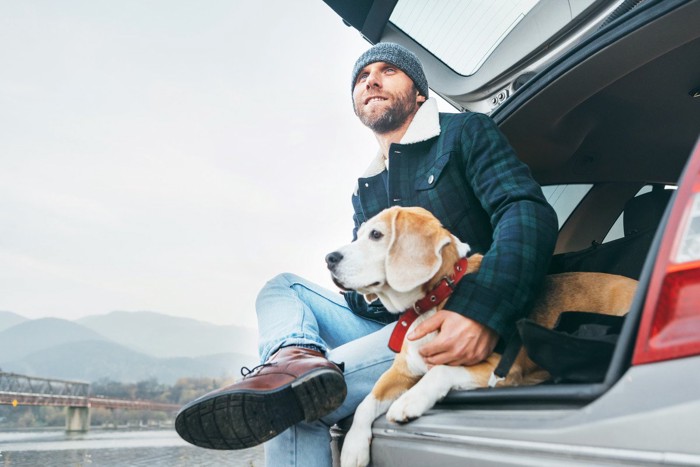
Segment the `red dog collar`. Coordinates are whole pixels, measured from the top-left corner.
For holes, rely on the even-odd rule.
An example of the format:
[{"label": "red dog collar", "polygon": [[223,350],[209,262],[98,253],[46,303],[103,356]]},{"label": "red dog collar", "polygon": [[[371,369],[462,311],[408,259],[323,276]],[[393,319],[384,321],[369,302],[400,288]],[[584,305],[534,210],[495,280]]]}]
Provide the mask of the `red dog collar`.
[{"label": "red dog collar", "polygon": [[461,259],[454,265],[454,274],[449,277],[444,277],[434,288],[431,292],[421,299],[416,302],[412,307],[404,311],[396,324],[389,341],[389,348],[395,352],[399,352],[407,332],[410,326],[419,315],[435,307],[440,303],[451,295],[455,286],[463,277],[466,273],[467,267],[467,257]]}]

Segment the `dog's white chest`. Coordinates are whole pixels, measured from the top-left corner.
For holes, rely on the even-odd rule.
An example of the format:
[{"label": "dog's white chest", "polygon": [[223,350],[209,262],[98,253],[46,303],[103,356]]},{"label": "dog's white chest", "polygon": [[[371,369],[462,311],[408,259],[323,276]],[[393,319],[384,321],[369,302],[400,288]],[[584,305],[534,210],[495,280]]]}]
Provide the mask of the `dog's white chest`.
[{"label": "dog's white chest", "polygon": [[[433,340],[438,335],[437,331],[428,334],[420,339],[411,341],[412,340],[405,339],[407,365],[410,372],[416,376],[423,375],[428,372],[428,367],[423,358],[419,353],[419,349],[425,344]],[[409,328],[407,335],[423,322],[435,314],[437,310],[433,309],[421,315],[413,322]]]}]

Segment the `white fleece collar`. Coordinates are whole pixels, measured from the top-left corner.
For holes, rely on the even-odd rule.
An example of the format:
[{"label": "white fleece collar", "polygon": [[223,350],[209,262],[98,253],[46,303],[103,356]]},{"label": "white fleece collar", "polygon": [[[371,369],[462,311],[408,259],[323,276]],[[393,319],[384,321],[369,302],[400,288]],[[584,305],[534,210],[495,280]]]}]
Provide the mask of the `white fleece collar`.
[{"label": "white fleece collar", "polygon": [[[401,139],[400,144],[412,144],[425,141],[439,135],[441,131],[439,120],[439,114],[437,102],[434,98],[430,98],[423,103],[415,115],[405,134]],[[366,178],[374,176],[382,172],[386,167],[386,161],[381,151],[378,151],[376,156],[372,160],[362,176],[362,178]],[[356,187],[355,193],[358,192]]]},{"label": "white fleece collar", "polygon": [[399,143],[402,144],[411,144],[425,141],[439,135],[441,131],[439,121],[439,114],[437,105],[437,101],[433,98],[429,98],[426,102],[423,103],[415,115],[409,127]]}]

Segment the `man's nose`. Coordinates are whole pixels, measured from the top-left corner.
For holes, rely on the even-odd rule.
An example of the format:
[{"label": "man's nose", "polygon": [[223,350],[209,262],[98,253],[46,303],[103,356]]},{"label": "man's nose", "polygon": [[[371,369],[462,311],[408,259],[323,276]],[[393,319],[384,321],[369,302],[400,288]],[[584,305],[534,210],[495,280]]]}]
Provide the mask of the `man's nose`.
[{"label": "man's nose", "polygon": [[374,72],[370,72],[370,73],[367,77],[365,83],[368,89],[374,87],[381,87],[381,79],[379,73]]}]

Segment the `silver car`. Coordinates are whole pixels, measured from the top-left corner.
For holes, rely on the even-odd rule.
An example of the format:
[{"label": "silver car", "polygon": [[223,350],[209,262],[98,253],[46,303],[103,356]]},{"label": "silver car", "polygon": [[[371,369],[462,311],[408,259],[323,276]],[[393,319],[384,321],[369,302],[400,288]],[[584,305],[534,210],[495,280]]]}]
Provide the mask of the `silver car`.
[{"label": "silver car", "polygon": [[574,270],[611,272],[639,279],[639,289],[599,380],[561,381],[530,387],[451,392],[439,405],[418,420],[399,426],[380,417],[374,424],[371,454],[374,466],[615,465],[700,465],[700,145],[700,0],[471,0],[421,0],[375,1],[324,0],[370,42],[390,41],[406,45],[422,59],[433,91],[458,110],[490,113],[539,182],[559,215],[560,231],[551,272]]}]

